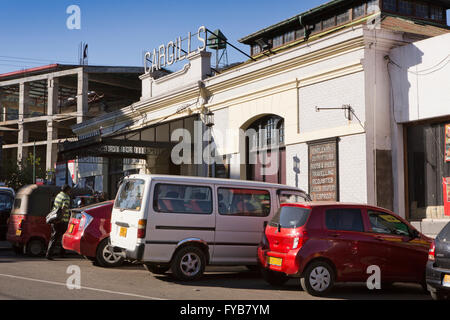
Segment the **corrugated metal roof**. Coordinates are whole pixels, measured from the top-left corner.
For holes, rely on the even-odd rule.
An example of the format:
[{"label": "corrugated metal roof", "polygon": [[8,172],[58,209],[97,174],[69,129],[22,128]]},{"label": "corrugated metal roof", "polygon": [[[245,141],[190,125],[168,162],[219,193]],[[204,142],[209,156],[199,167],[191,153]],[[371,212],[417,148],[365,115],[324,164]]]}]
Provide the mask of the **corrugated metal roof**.
[{"label": "corrugated metal roof", "polygon": [[[296,15],[288,19],[282,21],[244,37],[239,40],[239,42],[246,44],[258,37],[262,36],[262,35],[276,30],[297,22],[300,18],[304,19],[322,12],[333,8],[333,9],[341,5],[345,5],[356,1],[354,0],[332,0],[312,9]],[[442,5],[448,10],[450,7],[450,0],[434,0],[433,3]]]}]

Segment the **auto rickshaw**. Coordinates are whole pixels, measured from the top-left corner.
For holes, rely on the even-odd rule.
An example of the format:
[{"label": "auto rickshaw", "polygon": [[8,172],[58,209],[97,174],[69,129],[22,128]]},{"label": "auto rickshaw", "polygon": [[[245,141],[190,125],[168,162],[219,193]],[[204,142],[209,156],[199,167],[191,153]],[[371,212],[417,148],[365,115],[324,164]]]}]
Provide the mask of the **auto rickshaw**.
[{"label": "auto rickshaw", "polygon": [[[55,197],[61,191],[61,187],[48,185],[38,185],[34,184],[22,187],[17,193],[11,213],[8,226],[7,239],[12,245],[14,251],[19,254],[24,253],[31,256],[40,256],[44,254],[47,248],[51,233],[51,227],[46,222],[46,216],[51,211]],[[92,190],[84,188],[73,188],[71,194],[71,200],[81,195],[85,196],[93,193]]]}]

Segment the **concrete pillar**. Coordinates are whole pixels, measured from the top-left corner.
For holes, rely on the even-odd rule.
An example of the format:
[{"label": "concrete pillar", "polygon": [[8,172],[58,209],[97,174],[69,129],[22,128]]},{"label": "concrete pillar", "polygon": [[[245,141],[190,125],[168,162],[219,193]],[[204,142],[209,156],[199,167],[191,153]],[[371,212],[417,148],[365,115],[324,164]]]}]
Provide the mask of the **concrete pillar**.
[{"label": "concrete pillar", "polygon": [[85,116],[88,112],[88,74],[83,70],[78,72],[78,76],[77,97],[77,124],[81,123],[85,120]]},{"label": "concrete pillar", "polygon": [[17,160],[19,161],[26,160],[28,151],[28,147],[23,147],[23,143],[29,142],[29,131],[25,127],[24,122],[24,118],[28,117],[29,107],[29,94],[30,88],[28,83],[20,83],[19,90],[19,104],[18,127],[19,130],[18,135],[18,145]]},{"label": "concrete pillar", "polygon": [[53,140],[58,139],[58,130],[53,119],[53,115],[57,113],[58,103],[58,98],[59,82],[57,78],[50,78],[48,81],[48,98],[47,113],[48,117],[47,124],[47,133],[46,156],[46,171],[54,169],[55,164],[57,160],[57,153],[58,151],[56,142],[54,145]]}]

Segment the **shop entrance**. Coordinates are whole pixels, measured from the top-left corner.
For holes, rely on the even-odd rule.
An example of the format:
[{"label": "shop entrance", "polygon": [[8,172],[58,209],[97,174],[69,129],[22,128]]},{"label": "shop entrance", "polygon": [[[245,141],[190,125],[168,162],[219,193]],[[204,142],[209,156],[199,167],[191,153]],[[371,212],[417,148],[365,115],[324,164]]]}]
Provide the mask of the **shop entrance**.
[{"label": "shop entrance", "polygon": [[406,129],[407,143],[406,141],[407,171],[407,206],[410,220],[421,220],[426,218],[433,219],[441,219],[446,217],[444,207],[444,202],[447,198],[444,199],[443,179],[450,177],[450,158],[446,158],[446,133],[445,128],[450,121],[443,123],[428,123],[410,126]]}]

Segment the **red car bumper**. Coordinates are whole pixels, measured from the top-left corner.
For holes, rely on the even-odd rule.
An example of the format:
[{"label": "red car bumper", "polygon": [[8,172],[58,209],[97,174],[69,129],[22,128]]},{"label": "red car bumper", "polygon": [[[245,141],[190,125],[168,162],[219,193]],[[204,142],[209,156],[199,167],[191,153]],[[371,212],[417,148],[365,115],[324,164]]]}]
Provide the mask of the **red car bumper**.
[{"label": "red car bumper", "polygon": [[[286,253],[274,252],[267,249],[262,249],[261,246],[258,250],[258,258],[262,266],[271,270],[284,273],[288,275],[296,275],[301,274],[299,257],[298,253],[300,249],[292,250]],[[281,263],[279,265],[269,263],[269,257],[277,258],[277,261]]]}]

